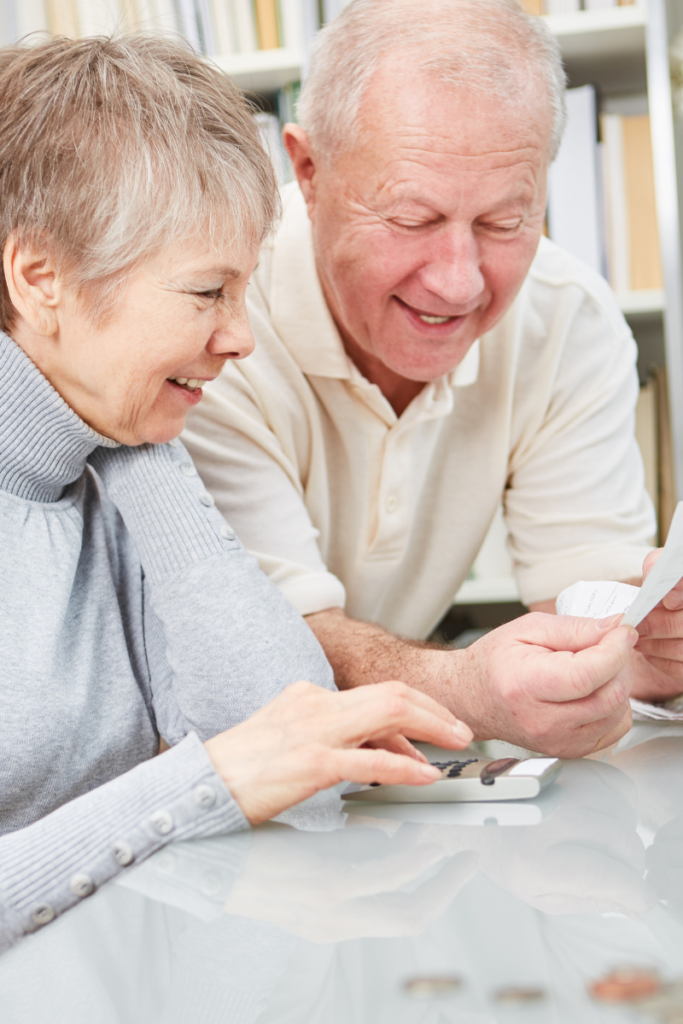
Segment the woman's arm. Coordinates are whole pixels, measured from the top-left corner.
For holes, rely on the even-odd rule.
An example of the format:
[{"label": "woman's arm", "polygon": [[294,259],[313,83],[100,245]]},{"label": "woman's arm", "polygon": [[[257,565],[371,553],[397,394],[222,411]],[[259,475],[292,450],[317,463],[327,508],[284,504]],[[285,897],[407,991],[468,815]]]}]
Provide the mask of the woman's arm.
[{"label": "woman's arm", "polygon": [[215,771],[205,749],[195,734],[189,736],[171,750],[138,766],[106,784],[70,802],[30,826],[0,837],[0,952],[54,919],[128,866],[140,862],[171,841],[231,831],[249,827],[243,813]]},{"label": "woman's arm", "polygon": [[118,509],[137,548],[145,577],[146,615],[146,641],[158,728],[165,739],[172,745],[193,729],[204,740],[245,720],[297,680],[306,679],[326,689],[335,690],[332,671],[313,633],[274,584],[267,579],[213,504],[180,441],[167,445],[97,449],[89,460],[101,477],[108,496]]}]

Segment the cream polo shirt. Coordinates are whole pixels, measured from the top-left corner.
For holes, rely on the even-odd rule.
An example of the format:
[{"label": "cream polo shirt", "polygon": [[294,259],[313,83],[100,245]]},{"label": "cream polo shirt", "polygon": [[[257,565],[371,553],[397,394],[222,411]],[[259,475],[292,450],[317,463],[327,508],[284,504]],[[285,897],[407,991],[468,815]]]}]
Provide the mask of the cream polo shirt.
[{"label": "cream polo shirt", "polygon": [[274,240],[266,245],[248,291],[248,309],[257,349],[244,361],[228,364],[190,415],[183,439],[217,505],[265,571],[303,615],[344,604],[349,614],[413,638],[426,637],[448,608],[474,560],[502,498],[518,586],[525,603],[552,598],[577,579],[624,579],[639,576],[655,525],[634,433],[634,410],[638,389],[633,338],[605,281],[544,238],[521,291],[499,325],[475,343],[462,363],[448,375],[426,386],[400,417],[347,357],[318,282],[307,210],[297,185],[286,188],[284,218]]}]

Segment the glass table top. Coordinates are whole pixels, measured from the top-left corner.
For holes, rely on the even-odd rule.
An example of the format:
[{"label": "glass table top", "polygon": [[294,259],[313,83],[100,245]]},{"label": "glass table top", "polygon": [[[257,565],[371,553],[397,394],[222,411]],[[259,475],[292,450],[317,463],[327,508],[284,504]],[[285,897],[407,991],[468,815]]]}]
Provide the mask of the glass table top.
[{"label": "glass table top", "polygon": [[171,1024],[494,1024],[616,1024],[641,1021],[683,1022],[683,919],[683,728],[640,724],[608,755],[566,764],[556,783],[533,801],[453,805],[350,805],[329,794],[285,817],[298,824],[272,823],[245,833],[171,845],[110,884],[0,958],[0,1021],[4,1024]]}]

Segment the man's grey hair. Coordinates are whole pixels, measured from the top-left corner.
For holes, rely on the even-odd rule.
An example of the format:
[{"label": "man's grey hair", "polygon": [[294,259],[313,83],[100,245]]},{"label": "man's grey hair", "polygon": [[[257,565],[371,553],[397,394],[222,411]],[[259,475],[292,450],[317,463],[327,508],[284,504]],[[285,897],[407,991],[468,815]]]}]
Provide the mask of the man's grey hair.
[{"label": "man's grey hair", "polygon": [[510,104],[528,104],[527,88],[538,83],[547,96],[551,114],[550,159],[555,159],[566,122],[566,78],[558,45],[542,18],[527,14],[517,0],[354,0],[318,34],[313,47],[308,75],[297,107],[299,123],[307,132],[315,151],[323,158],[330,158],[342,148],[351,147],[358,138],[360,105],[371,81],[387,58],[402,52],[406,54],[406,73],[428,73],[456,88],[494,96]]}]

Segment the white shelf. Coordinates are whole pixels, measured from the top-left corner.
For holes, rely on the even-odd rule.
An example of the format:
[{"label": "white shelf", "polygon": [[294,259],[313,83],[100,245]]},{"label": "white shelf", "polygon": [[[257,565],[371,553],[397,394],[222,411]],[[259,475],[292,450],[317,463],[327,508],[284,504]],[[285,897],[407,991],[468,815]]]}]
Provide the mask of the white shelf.
[{"label": "white shelf", "polygon": [[616,294],[622,312],[627,315],[663,313],[665,305],[664,291],[660,289],[633,291]]},{"label": "white shelf", "polygon": [[303,56],[299,51],[285,48],[274,49],[226,55],[215,55],[208,58],[231,76],[243,90],[255,92],[272,92],[300,79]]},{"label": "white shelf", "polygon": [[481,579],[467,580],[463,583],[454,600],[455,605],[512,602],[520,601],[520,597],[515,579],[511,577],[505,577],[496,579]]},{"label": "white shelf", "polygon": [[635,54],[644,55],[647,15],[644,6],[633,5],[545,16],[548,26],[559,42],[565,60],[583,60]]}]

